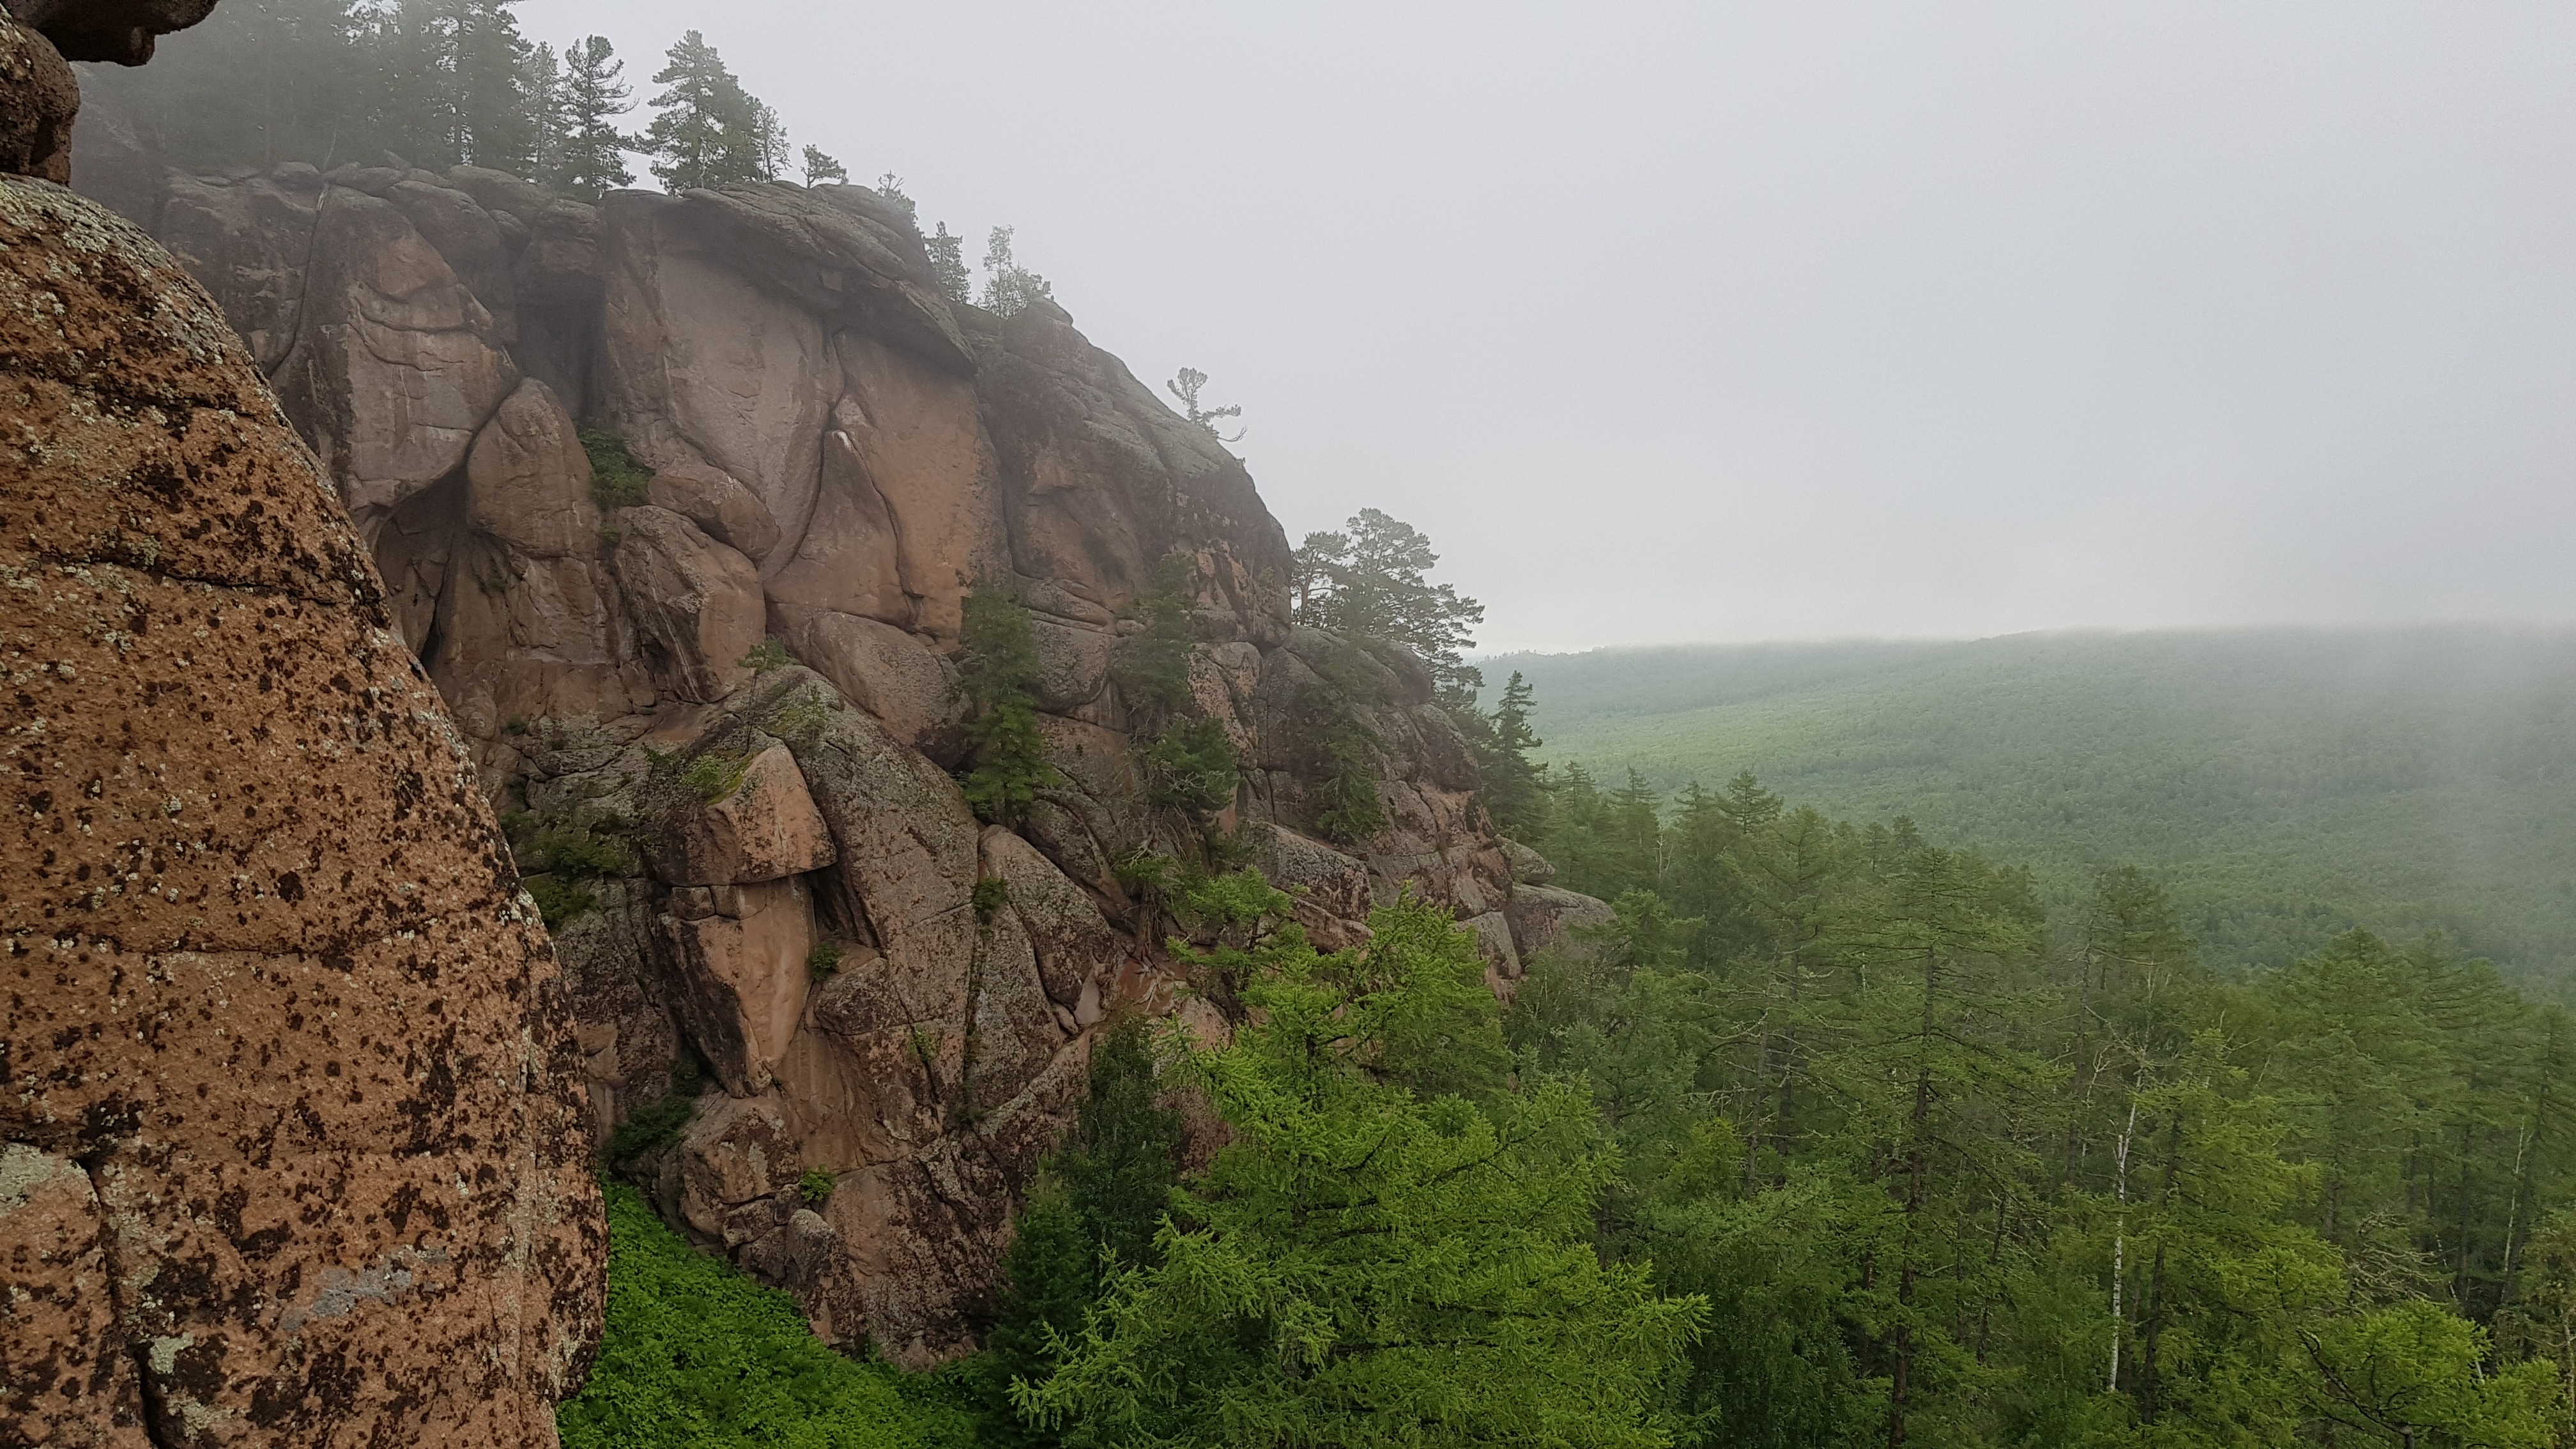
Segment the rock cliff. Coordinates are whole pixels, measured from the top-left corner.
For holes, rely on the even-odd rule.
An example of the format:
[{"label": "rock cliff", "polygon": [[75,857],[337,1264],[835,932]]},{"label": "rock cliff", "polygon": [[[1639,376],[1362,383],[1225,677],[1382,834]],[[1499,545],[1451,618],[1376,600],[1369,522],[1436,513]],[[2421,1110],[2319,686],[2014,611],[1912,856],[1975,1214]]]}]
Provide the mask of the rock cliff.
[{"label": "rock cliff", "polygon": [[[0,877],[0,1444],[552,1445],[554,1402],[579,1384],[599,1331],[605,1244],[567,989],[474,773],[472,751],[406,644],[382,582],[337,496],[216,301],[129,221],[57,185],[0,175],[0,727],[10,815]],[[206,5],[16,3],[99,56],[132,60]],[[0,16],[0,112],[63,64],[42,34]],[[5,160],[43,171],[51,160],[31,146]]]},{"label": "rock cliff", "polygon": [[[1224,1026],[1160,945],[1171,925],[1128,864],[1142,851],[1219,849],[1300,892],[1300,913],[1327,944],[1361,938],[1368,907],[1408,888],[1453,908],[1486,944],[1500,990],[1568,908],[1525,893],[1476,795],[1473,759],[1416,660],[1294,626],[1285,589],[1290,550],[1238,459],[1164,405],[1049,302],[1001,319],[944,295],[907,207],[864,187],[764,185],[575,202],[493,171],[380,165],[136,179],[134,156],[101,153],[99,175],[212,292],[315,452],[388,586],[401,634],[418,652],[556,913],[592,1108],[603,1132],[703,1080],[684,1131],[633,1164],[674,1221],[804,1302],[819,1331],[919,1365],[968,1344],[1022,1188],[1066,1119],[1094,1025],[1122,1005]],[[1058,776],[1016,831],[978,823],[950,772],[963,758],[956,682],[964,600],[984,588],[1025,601],[1040,657],[1039,720]],[[1183,595],[1191,716],[1219,725],[1244,764],[1231,802],[1202,821],[1151,808],[1138,771],[1143,717],[1119,663],[1153,590]],[[1331,790],[1374,792],[1384,827],[1337,847],[1317,825]],[[1364,765],[1318,745],[1318,710],[1356,722]],[[583,429],[614,435],[639,468],[583,446]],[[798,1180],[819,1168],[836,1188],[810,1207]]]}]

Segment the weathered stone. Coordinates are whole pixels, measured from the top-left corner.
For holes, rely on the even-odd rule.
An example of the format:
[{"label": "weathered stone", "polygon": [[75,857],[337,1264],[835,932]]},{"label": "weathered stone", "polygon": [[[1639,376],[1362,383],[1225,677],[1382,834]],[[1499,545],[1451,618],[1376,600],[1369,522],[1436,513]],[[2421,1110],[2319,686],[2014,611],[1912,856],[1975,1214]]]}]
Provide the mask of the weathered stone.
[{"label": "weathered stone", "polygon": [[136,1362],[117,1325],[104,1214],[89,1177],[77,1163],[19,1143],[0,1144],[0,1442],[30,1445],[67,1442],[55,1432],[69,1426],[69,1443],[149,1449]]},{"label": "weathered stone", "polygon": [[876,718],[897,740],[918,747],[930,733],[955,725],[962,717],[963,704],[956,692],[956,667],[916,636],[876,620],[827,612],[811,619],[795,637],[795,654],[831,682],[841,696]]},{"label": "weathered stone", "polygon": [[1040,671],[1036,688],[1038,709],[1065,714],[1098,698],[1106,686],[1112,662],[1115,639],[1108,631],[1033,615],[1032,628]]},{"label": "weathered stone", "polygon": [[768,587],[773,607],[790,630],[800,629],[820,614],[840,613],[872,618],[903,629],[912,625],[916,606],[905,588],[896,522],[885,500],[870,477],[853,434],[869,431],[856,406],[846,402],[837,410],[851,426],[831,429],[823,438],[821,479],[813,515],[793,558],[771,576]]},{"label": "weathered stone", "polygon": [[1609,923],[1615,916],[1610,906],[1596,898],[1549,886],[1525,886],[1516,891],[1507,910],[1516,949],[1524,961],[1546,953],[1581,949],[1583,943],[1576,932]]},{"label": "weathered stone", "polygon": [[739,552],[711,540],[679,514],[644,505],[619,511],[616,522],[620,535],[613,557],[616,573],[637,627],[640,645],[657,681],[678,698],[703,702],[718,701],[752,673],[741,661],[764,640],[765,611],[756,570]]},{"label": "weathered stone", "polygon": [[521,382],[477,438],[467,458],[467,520],[469,525],[534,558],[597,553],[602,518],[592,496],[592,469],[568,412],[547,384],[531,379]]},{"label": "weathered stone", "polygon": [[112,62],[132,66],[146,64],[154,52],[156,36],[193,26],[211,12],[217,0],[10,0],[8,8],[23,22],[43,32],[68,60]]},{"label": "weathered stone", "polygon": [[774,1098],[741,1099],[711,1092],[702,1098],[674,1154],[678,1169],[676,1215],[699,1234],[719,1241],[732,1208],[768,1196],[794,1178],[795,1153],[788,1140],[785,1116]]},{"label": "weathered stone", "polygon": [[979,580],[998,579],[1011,572],[1010,545],[1002,520],[995,461],[984,435],[975,386],[863,335],[844,332],[833,339],[843,395],[851,405],[836,412],[835,423],[851,446],[856,474],[867,479],[891,517],[902,589],[915,600],[909,626],[945,642],[959,637],[964,596]]},{"label": "weathered stone", "polygon": [[1511,870],[1513,880],[1517,885],[1542,886],[1551,882],[1556,876],[1556,868],[1538,852],[1516,841],[1504,839],[1501,845]]},{"label": "weathered stone", "polygon": [[[858,710],[828,706],[811,732],[786,735],[811,792],[841,852],[835,871],[863,904],[889,962],[907,1020],[932,1021],[961,1010],[976,924],[970,898],[977,875],[979,829],[954,780]],[[830,699],[829,686],[808,670],[779,670],[778,699]]]},{"label": "weathered stone", "polygon": [[457,278],[495,319],[495,330],[505,343],[515,341],[515,297],[511,257],[493,217],[471,195],[443,184],[409,179],[389,189],[385,198],[399,208],[419,233],[441,255]]},{"label": "weathered stone", "polygon": [[729,474],[701,462],[683,461],[655,471],[650,486],[651,502],[688,518],[710,536],[736,549],[757,564],[776,548],[780,537],[778,526],[756,495]]},{"label": "weathered stone", "polygon": [[1460,922],[1460,927],[1475,936],[1480,951],[1505,980],[1518,980],[1522,974],[1522,964],[1516,948],[1510,923],[1502,910],[1495,910]]},{"label": "weathered stone", "polygon": [[[17,1086],[0,1106],[0,1138],[83,1163],[97,1196],[104,1272],[93,1291],[114,1313],[114,1354],[135,1366],[159,1442],[551,1444],[553,1402],[579,1382],[598,1327],[604,1246],[575,1041],[555,964],[440,701],[396,635],[375,570],[215,304],[156,246],[104,209],[43,182],[0,181],[0,389],[20,426],[0,441],[0,618],[20,703],[0,705],[16,754],[18,840],[0,854],[0,929],[25,971],[0,1009],[0,1043]],[[48,1425],[57,1443],[120,1442],[122,1394],[111,1381]]]},{"label": "weathered stone", "polygon": [[1080,1000],[1086,983],[1114,977],[1133,955],[1133,942],[1109,924],[1092,898],[1028,842],[1000,827],[987,828],[980,842],[985,875],[1002,881],[1012,910],[1029,937],[1047,997],[1069,1008]]},{"label": "weathered stone", "polygon": [[295,338],[324,184],[308,170],[235,182],[180,176],[168,179],[156,234],[184,266],[213,294],[263,370],[273,370],[285,359]]},{"label": "weathered stone", "polygon": [[76,79],[64,57],[46,36],[18,23],[0,10],[0,171],[67,185],[71,178],[72,138],[80,101]]},{"label": "weathered stone", "polygon": [[710,463],[751,488],[791,546],[801,538],[818,486],[823,426],[840,386],[821,324],[810,313],[755,284],[684,219],[682,202],[652,193],[612,192],[600,209],[605,297],[603,327],[607,411],[640,460],[657,469],[692,460]]},{"label": "weathered stone", "polygon": [[280,399],[312,444],[365,536],[372,536],[390,509],[458,467],[486,421],[520,382],[494,318],[394,204],[335,186],[321,196],[293,345],[275,373]]},{"label": "weathered stone", "polygon": [[670,885],[754,884],[823,868],[837,858],[833,841],[815,807],[793,756],[786,746],[772,743],[749,759],[735,788],[711,802],[682,799],[679,808],[663,816],[649,840],[648,857],[655,875]]},{"label": "weathered stone", "polygon": [[746,1097],[768,1090],[804,1013],[810,978],[808,959],[815,943],[811,902],[804,884],[792,878],[723,889],[716,914],[688,921],[668,916],[659,924],[671,948],[678,993],[673,1004],[681,1023],[729,1092]]}]

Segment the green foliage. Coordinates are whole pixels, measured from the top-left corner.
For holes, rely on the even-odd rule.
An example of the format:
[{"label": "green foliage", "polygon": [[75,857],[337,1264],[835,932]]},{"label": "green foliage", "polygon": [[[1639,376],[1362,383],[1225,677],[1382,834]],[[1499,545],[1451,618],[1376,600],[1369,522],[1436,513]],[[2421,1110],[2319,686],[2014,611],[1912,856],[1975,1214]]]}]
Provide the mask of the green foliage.
[{"label": "green foliage", "polygon": [[1346,531],[1310,533],[1294,554],[1295,616],[1298,622],[1407,648],[1425,662],[1444,694],[1469,695],[1483,683],[1480,671],[1464,662],[1463,651],[1475,646],[1470,631],[1483,620],[1483,605],[1459,595],[1451,584],[1430,584],[1426,575],[1439,562],[1425,535],[1376,509],[1365,509],[1347,521]]},{"label": "green foliage", "polygon": [[1235,804],[1240,761],[1222,721],[1203,720],[1173,725],[1136,752],[1148,804],[1154,808],[1175,810],[1198,816],[1212,815]]},{"label": "green foliage", "polygon": [[972,760],[960,781],[969,805],[986,821],[1014,825],[1024,820],[1038,790],[1056,782],[1056,773],[1046,758],[1044,741],[1037,728],[1035,702],[1041,672],[1027,606],[1006,592],[988,587],[975,589],[965,600],[958,691],[969,709],[965,729]]},{"label": "green foliage", "polygon": [[601,1154],[604,1162],[612,1168],[623,1168],[642,1156],[676,1141],[694,1114],[699,1097],[704,1089],[704,1078],[695,1061],[684,1055],[671,1067],[668,1094],[635,1110],[613,1131]]},{"label": "green foliage", "polygon": [[772,111],[745,90],[701,32],[691,29],[669,49],[666,66],[654,76],[654,83],[666,88],[648,102],[657,113],[643,134],[644,148],[657,158],[651,169],[670,193],[776,178],[784,162],[784,140]]},{"label": "green foliage", "polygon": [[2018,636],[1967,643],[1780,645],[1516,657],[1488,666],[1520,668],[1539,691],[1534,716],[1551,762],[1590,761],[1606,783],[1634,764],[1659,792],[1755,769],[1774,786],[1835,815],[1885,819],[1900,813],[1968,848],[2030,861],[2043,898],[2062,919],[2083,908],[2097,864],[2131,860],[2155,873],[2211,966],[2228,973],[2284,964],[2356,925],[2397,940],[2437,930],[2536,989],[2560,996],[2576,971],[2576,833],[2563,828],[2576,806],[2576,639],[2560,634],[2465,628]]},{"label": "green foliage", "polygon": [[1346,845],[1361,842],[1385,827],[1385,815],[1380,795],[1379,740],[1359,714],[1366,690],[1357,661],[1345,654],[1327,659],[1292,695],[1288,714],[1291,735],[1301,749],[1300,770],[1315,781],[1312,800],[1315,826],[1327,839]]},{"label": "green foliage", "polygon": [[972,1417],[930,1401],[887,1366],[844,1359],[813,1337],[801,1311],[786,1294],[759,1286],[719,1259],[699,1254],[656,1218],[639,1193],[612,1183],[607,1192],[611,1246],[606,1330],[597,1362],[582,1392],[558,1408],[557,1424],[566,1449],[725,1449],[779,1446],[807,1449],[961,1449],[974,1443]]},{"label": "green foliage", "polygon": [[1705,1295],[1714,1315],[1664,1401],[1687,1442],[1734,1445],[2534,1444],[2564,1422],[2576,1275],[2542,1221],[2576,1190],[2576,1106],[2565,1090],[2576,1040],[2563,1014],[2518,1000],[2485,965],[2352,933],[2290,967],[2229,985],[2203,969],[2174,905],[2143,871],[2102,869],[2069,929],[2051,934],[2030,875],[1930,843],[1912,826],[1838,826],[1739,777],[1722,794],[1690,789],[1666,822],[1642,779],[1609,796],[1576,770],[1556,790],[1551,850],[1615,910],[1569,950],[1533,961],[1507,1025],[1524,1072],[1579,1072],[1623,1156],[1598,1220],[1605,1253],[1652,1269],[1663,1291]]},{"label": "green foliage", "polygon": [[784,642],[771,636],[745,654],[739,662],[740,666],[752,670],[755,678],[794,662]]},{"label": "green foliage", "polygon": [[513,812],[502,821],[526,890],[537,903],[543,922],[551,928],[597,907],[597,898],[586,882],[630,876],[641,870],[639,858],[615,821],[584,822]]},{"label": "green foliage", "polygon": [[1008,882],[1000,877],[984,877],[976,881],[971,892],[971,903],[979,920],[988,920],[1009,902]]},{"label": "green foliage", "polygon": [[799,1174],[798,1189],[801,1200],[809,1206],[819,1205],[828,1199],[837,1185],[836,1177],[828,1168],[812,1167]]},{"label": "green foliage", "polygon": [[818,984],[827,979],[836,972],[845,950],[839,942],[827,940],[817,944],[808,954],[807,964],[810,979]]},{"label": "green foliage", "polygon": [[747,754],[730,754],[719,751],[711,751],[692,760],[682,774],[682,781],[699,799],[710,802],[721,799],[738,789],[747,773],[752,757]]},{"label": "green foliage", "polygon": [[1589,1245],[1593,1204],[1618,1169],[1579,1087],[1552,1079],[1494,1091],[1482,1104],[1456,1096],[1425,1097],[1389,1075],[1421,1048],[1424,1021],[1445,1019],[1456,973],[1453,952],[1420,948],[1437,914],[1409,904],[1372,917],[1378,941],[1362,957],[1316,956],[1289,927],[1250,994],[1258,1009],[1223,1050],[1192,1052],[1180,1070],[1219,1108],[1236,1134],[1205,1176],[1174,1195],[1173,1221],[1156,1238],[1162,1261],[1121,1271],[1047,1380],[1014,1389],[1021,1406],[1078,1444],[1189,1443],[1658,1445],[1666,1441],[1648,1420],[1661,1377],[1695,1335],[1702,1304],[1656,1295],[1642,1266],[1603,1266]]},{"label": "green foliage", "polygon": [[550,876],[532,876],[523,880],[523,885],[537,905],[541,919],[548,928],[560,927],[566,921],[597,908],[596,893],[576,881]]},{"label": "green foliage", "polygon": [[634,459],[621,438],[604,430],[586,428],[578,430],[578,437],[593,470],[593,498],[602,508],[611,508],[640,505],[648,500],[652,472]]},{"label": "green foliage", "polygon": [[971,276],[962,256],[963,238],[948,232],[945,222],[937,223],[935,234],[923,239],[933,272],[945,295],[957,305],[966,305],[970,299]]},{"label": "green foliage", "polygon": [[802,148],[802,167],[806,185],[810,187],[831,183],[846,184],[849,180],[849,173],[845,165],[810,143]]},{"label": "green foliage", "polygon": [[1479,710],[1469,701],[1453,703],[1451,710],[1478,762],[1480,798],[1503,835],[1532,846],[1545,839],[1547,817],[1546,768],[1531,757],[1542,744],[1529,723],[1535,696],[1520,671],[1512,672],[1502,697],[1491,715]]},{"label": "green foliage", "polygon": [[1023,1212],[1005,1266],[1005,1288],[1000,1308],[972,1373],[988,1413],[986,1439],[1007,1444],[1055,1443],[1057,1436],[1016,1416],[1009,1402],[1013,1383],[1041,1383],[1058,1368],[1061,1345],[1072,1340],[1109,1282],[1122,1271],[1159,1262],[1155,1240],[1176,1181],[1181,1132],[1180,1114],[1160,1104],[1152,1042],[1144,1023],[1127,1018],[1115,1023],[1095,1041],[1090,1061],[1088,1093],[1071,1132],[1045,1166],[1042,1181]]},{"label": "green foliage", "polygon": [[996,225],[990,232],[983,266],[987,276],[981,302],[983,308],[999,317],[1008,318],[1039,301],[1051,299],[1051,285],[1042,277],[1016,262],[1013,250],[1014,228]]},{"label": "green foliage", "polygon": [[1227,444],[1240,441],[1245,434],[1240,428],[1232,435],[1223,434],[1218,426],[1222,420],[1239,417],[1244,412],[1240,404],[1218,407],[1202,405],[1201,395],[1209,379],[1207,374],[1194,368],[1183,367],[1167,385],[1167,389],[1182,406],[1186,419]]},{"label": "green foliage", "polygon": [[1195,703],[1190,676],[1192,649],[1186,556],[1172,555],[1159,563],[1152,586],[1137,598],[1128,613],[1145,627],[1121,640],[1113,657],[1113,675],[1137,725],[1136,758],[1149,807],[1205,818],[1235,803],[1240,760],[1221,721],[1188,717]]},{"label": "green foliage", "polygon": [[631,185],[635,178],[623,155],[634,140],[616,128],[614,119],[633,110],[632,90],[623,80],[623,62],[614,57],[614,48],[604,36],[592,35],[565,47],[557,104],[561,128],[546,179],[577,196],[594,198],[608,190]]}]

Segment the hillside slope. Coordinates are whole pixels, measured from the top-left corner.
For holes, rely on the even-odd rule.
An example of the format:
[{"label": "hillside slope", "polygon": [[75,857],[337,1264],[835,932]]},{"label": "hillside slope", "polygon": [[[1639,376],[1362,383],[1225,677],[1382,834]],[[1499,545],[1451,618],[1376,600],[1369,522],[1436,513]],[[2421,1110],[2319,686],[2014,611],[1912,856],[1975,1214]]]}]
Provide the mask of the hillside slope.
[{"label": "hillside slope", "polygon": [[1724,646],[1513,656],[1484,661],[1490,679],[1520,669],[1536,688],[1546,758],[1615,777],[1632,765],[1662,791],[1751,770],[1790,799],[1854,819],[1910,815],[1930,833],[2032,865],[2054,904],[2064,905],[2095,865],[2133,860],[2160,873],[2188,909],[2207,956],[2222,967],[2281,962],[2354,923],[2405,936],[2437,928],[2525,976],[2563,981],[2576,971],[2576,633],[2446,627],[2399,630],[2017,635],[1971,642]]}]

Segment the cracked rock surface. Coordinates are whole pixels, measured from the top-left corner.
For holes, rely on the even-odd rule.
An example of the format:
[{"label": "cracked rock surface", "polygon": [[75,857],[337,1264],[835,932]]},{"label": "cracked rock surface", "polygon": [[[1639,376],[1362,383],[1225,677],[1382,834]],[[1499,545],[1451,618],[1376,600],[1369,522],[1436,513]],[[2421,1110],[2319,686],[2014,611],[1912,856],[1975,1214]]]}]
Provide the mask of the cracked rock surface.
[{"label": "cracked rock surface", "polygon": [[216,303],[145,234],[93,202],[40,180],[0,177],[0,755],[8,820],[0,884],[0,1443],[551,1445],[553,1402],[578,1385],[598,1333],[605,1242],[578,1051],[554,959],[444,704],[404,641],[383,584],[334,492]]}]

